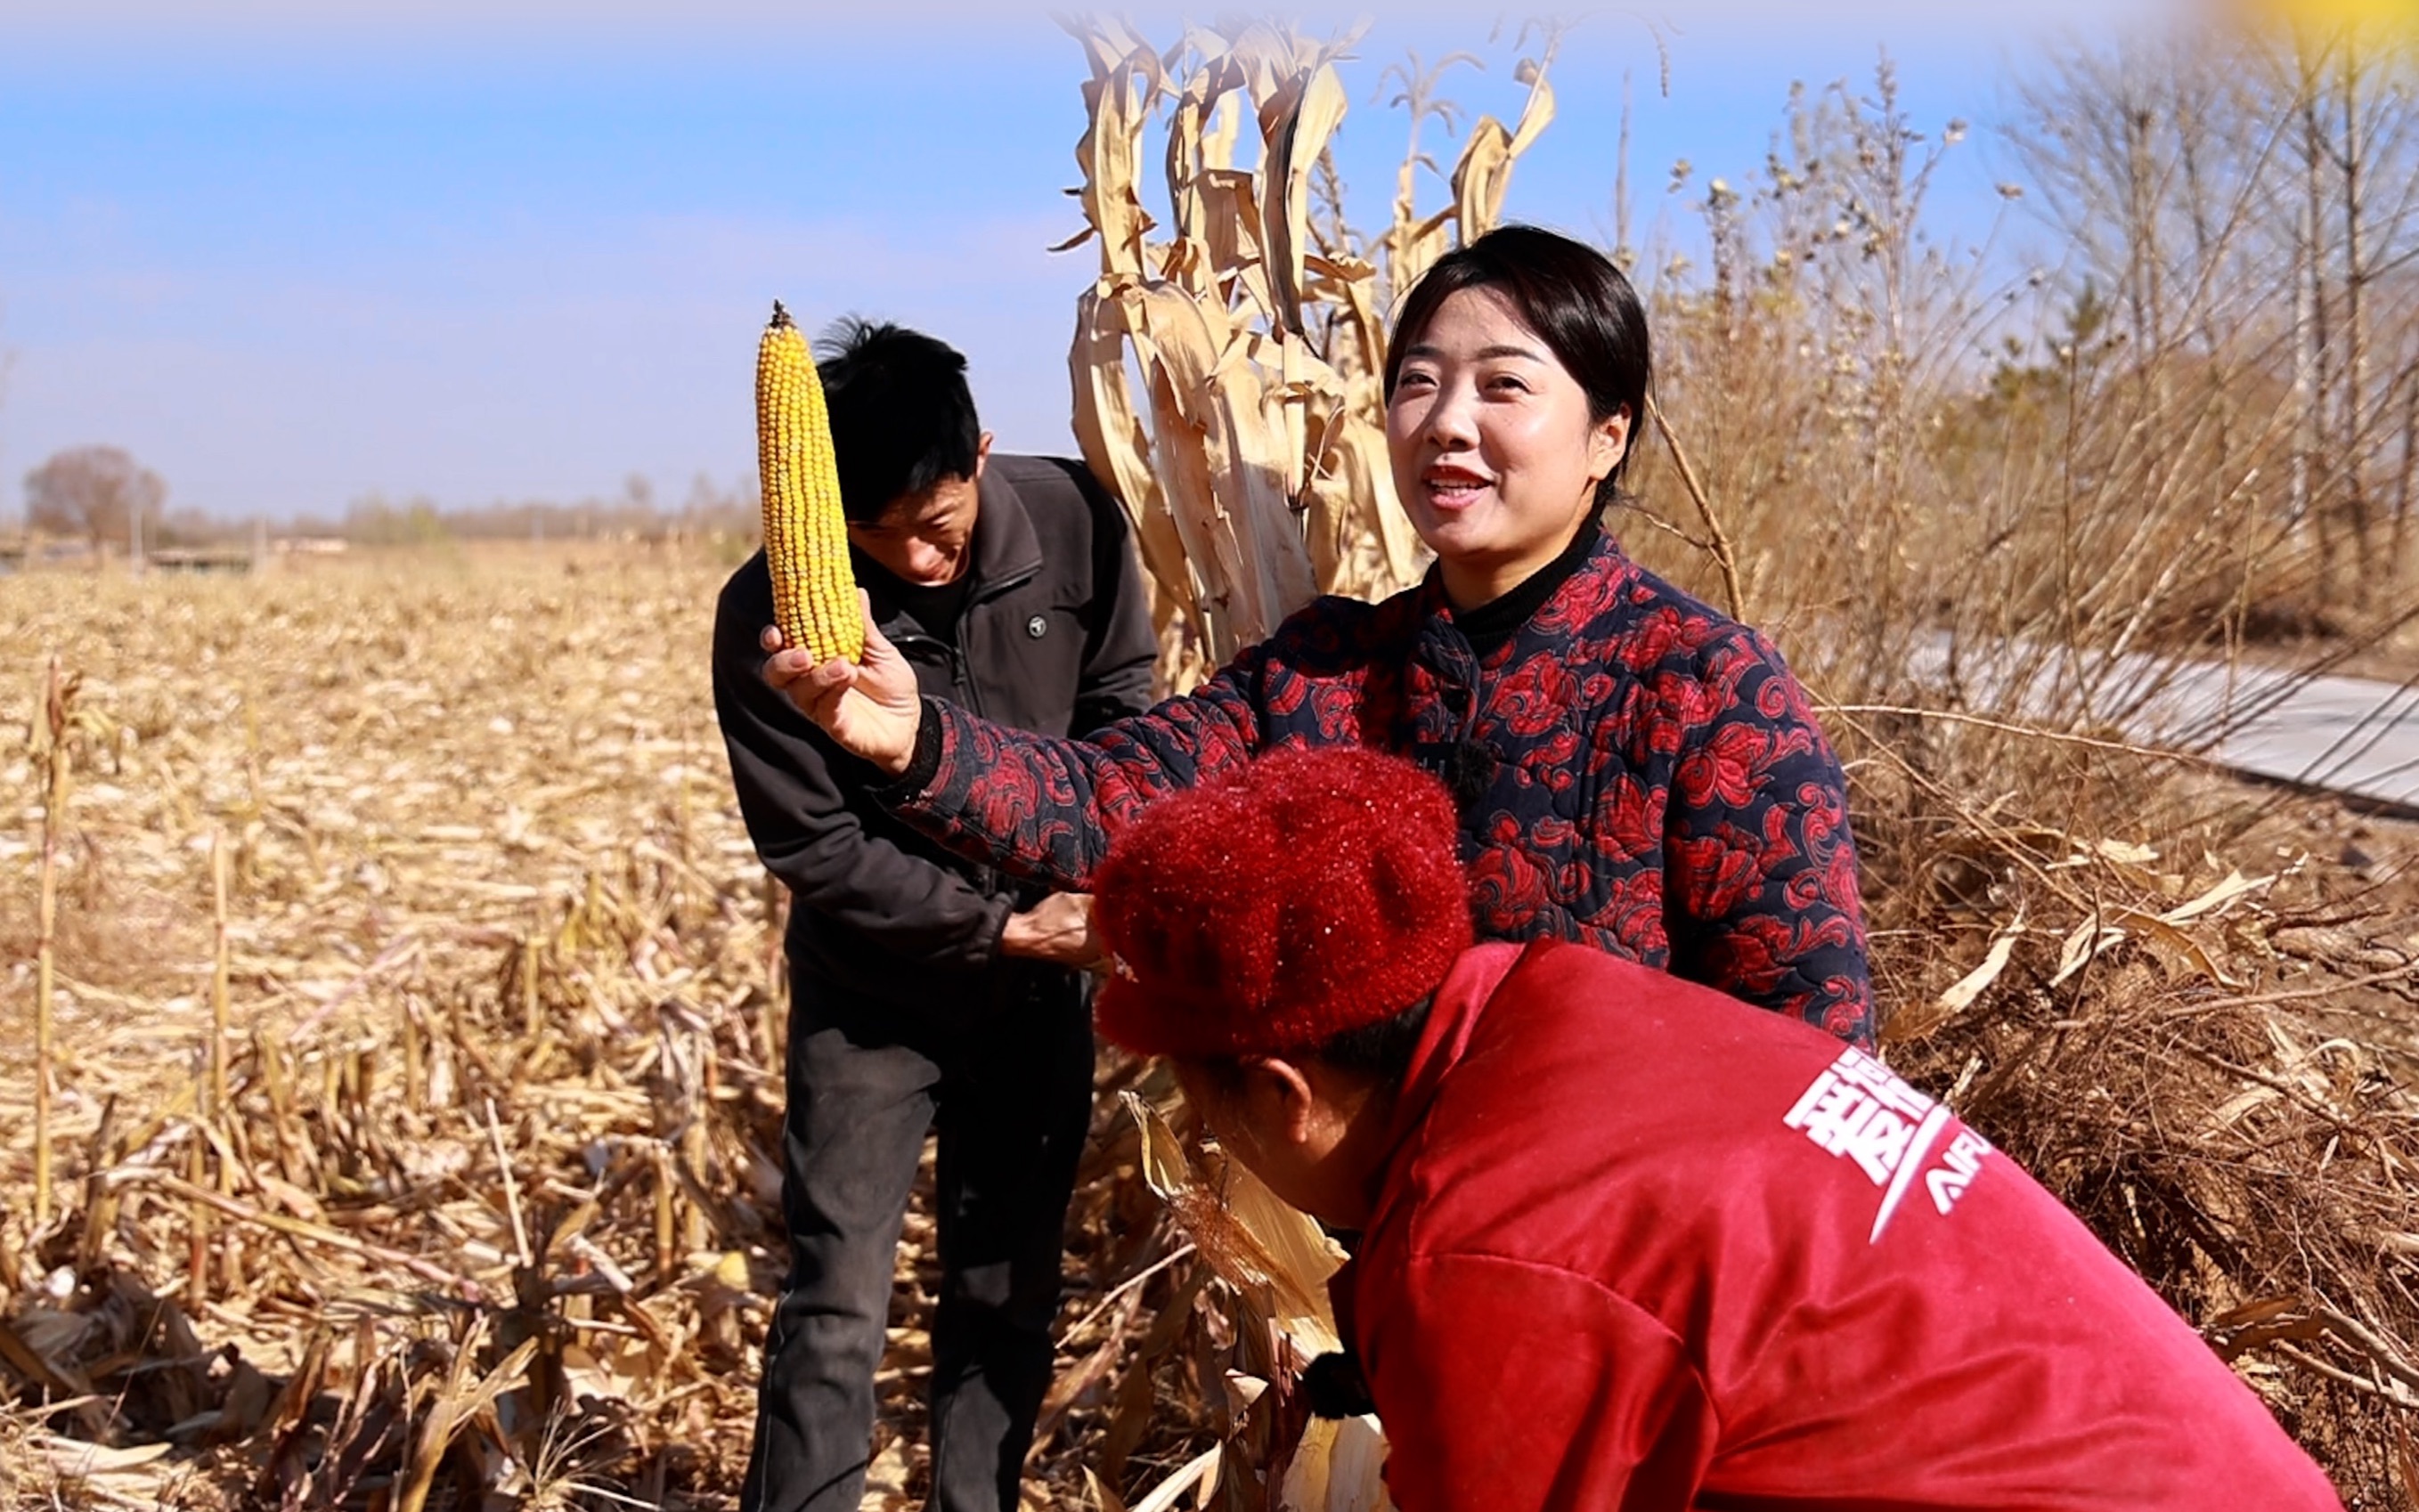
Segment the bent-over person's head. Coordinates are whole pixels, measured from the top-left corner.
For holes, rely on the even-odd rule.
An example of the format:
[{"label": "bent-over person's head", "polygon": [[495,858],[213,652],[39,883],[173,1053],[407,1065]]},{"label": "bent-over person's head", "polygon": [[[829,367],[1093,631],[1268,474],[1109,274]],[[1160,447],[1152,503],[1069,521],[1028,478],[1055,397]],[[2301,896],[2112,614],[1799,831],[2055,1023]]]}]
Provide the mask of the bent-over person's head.
[{"label": "bent-over person's head", "polygon": [[1336,1225],[1358,1225],[1383,1164],[1386,1117],[1425,1024],[1430,996],[1472,939],[1466,877],[1457,856],[1457,815],[1441,783],[1408,762],[1371,750],[1348,748],[1271,752],[1226,781],[1161,798],[1119,834],[1095,877],[1095,922],[1114,964],[1096,1008],[1100,1031],[1133,1050],[1169,1057],[1186,1094],[1225,1147],[1287,1201]]},{"label": "bent-over person's head", "polygon": [[818,370],[825,391],[837,470],[852,544],[894,576],[909,583],[938,586],[957,579],[970,561],[969,548],[978,516],[978,485],[992,440],[980,427],[962,354],[938,339],[908,328],[851,317],[834,324],[817,343]]}]

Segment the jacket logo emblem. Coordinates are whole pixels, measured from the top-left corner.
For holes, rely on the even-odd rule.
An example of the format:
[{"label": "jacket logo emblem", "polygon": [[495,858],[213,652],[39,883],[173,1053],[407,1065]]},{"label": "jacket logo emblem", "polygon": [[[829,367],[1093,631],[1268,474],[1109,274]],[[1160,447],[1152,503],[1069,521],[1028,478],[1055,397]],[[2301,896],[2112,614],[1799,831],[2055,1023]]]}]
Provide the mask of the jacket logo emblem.
[{"label": "jacket logo emblem", "polygon": [[1877,1242],[1919,1173],[1936,1211],[1946,1216],[1980,1173],[1982,1157],[1993,1148],[1980,1136],[1960,1126],[1938,1163],[1927,1173],[1923,1170],[1941,1135],[1955,1121],[1949,1110],[1899,1078],[1877,1058],[1850,1047],[1805,1090],[1783,1120],[1830,1154],[1851,1160],[1875,1185],[1887,1188],[1868,1238]]},{"label": "jacket logo emblem", "polygon": [[1028,619],[1025,627],[1029,638],[1037,640],[1042,639],[1047,633],[1048,626],[1046,619],[1042,615],[1036,614]]}]

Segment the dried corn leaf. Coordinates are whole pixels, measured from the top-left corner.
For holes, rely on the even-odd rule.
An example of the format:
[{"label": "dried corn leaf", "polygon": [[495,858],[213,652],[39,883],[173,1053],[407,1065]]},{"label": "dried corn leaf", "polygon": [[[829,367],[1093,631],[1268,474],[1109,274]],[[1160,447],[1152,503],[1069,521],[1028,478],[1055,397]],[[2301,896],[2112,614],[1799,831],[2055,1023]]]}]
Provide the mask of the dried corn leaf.
[{"label": "dried corn leaf", "polygon": [[1391,1512],[1394,1505],[1382,1476],[1387,1456],[1386,1442],[1375,1416],[1365,1415],[1344,1419],[1314,1419],[1307,1427],[1287,1465],[1276,1503],[1283,1512]]},{"label": "dried corn leaf", "polygon": [[2239,870],[2229,870],[2226,876],[2193,899],[2158,916],[2166,923],[2180,926],[2203,917],[2221,913],[2237,902],[2265,890],[2277,880],[2273,873],[2247,877]]},{"label": "dried corn leaf", "polygon": [[1094,76],[1083,87],[1089,123],[1075,150],[1086,179],[1080,192],[1087,229],[1060,246],[1063,251],[1096,236],[1100,242],[1102,276],[1139,277],[1146,271],[1145,239],[1154,224],[1142,206],[1139,191],[1142,132],[1162,81],[1158,57],[1147,45],[1136,47],[1113,67],[1101,69],[1096,60]]},{"label": "dried corn leaf", "polygon": [[1995,933],[1981,962],[1945,990],[1932,1003],[1894,1015],[1885,1027],[1884,1038],[1894,1044],[1918,1042],[1969,1009],[2001,976],[2012,956],[2014,947],[2026,930],[2022,913]]},{"label": "dried corn leaf", "polygon": [[1298,336],[1304,332],[1302,309],[1306,256],[1310,245],[1309,203],[1311,174],[1345,114],[1348,103],[1342,83],[1331,63],[1297,71],[1261,109],[1268,149],[1260,183],[1261,222],[1267,240],[1269,275],[1275,304],[1272,314],[1282,329]]},{"label": "dried corn leaf", "polygon": [[1296,359],[1294,384],[1303,425],[1302,445],[1308,460],[1299,491],[1304,507],[1305,535],[1321,592],[1372,599],[1384,596],[1417,581],[1429,555],[1398,501],[1382,425],[1369,417],[1379,407],[1373,379],[1348,379],[1314,357],[1303,354]]},{"label": "dried corn leaf", "polygon": [[1550,122],[1555,113],[1555,99],[1542,61],[1523,61],[1516,77],[1532,87],[1517,128],[1508,130],[1492,116],[1481,116],[1472,127],[1452,177],[1458,237],[1465,244],[1486,234],[1501,222],[1502,206],[1515,162]]},{"label": "dried corn leaf", "polygon": [[[1244,86],[1244,70],[1233,59],[1220,55],[1208,59],[1177,93],[1168,129],[1164,171],[1175,239],[1162,263],[1163,275],[1197,298],[1212,291],[1231,265],[1217,244],[1229,224],[1222,208],[1204,197],[1204,177],[1215,171],[1207,136],[1228,94]],[[1231,152],[1231,125],[1229,139],[1220,152]]]},{"label": "dried corn leaf", "polygon": [[1217,1469],[1224,1453],[1223,1447],[1213,1447],[1192,1459],[1132,1505],[1132,1512],[1170,1512],[1186,1492],[1210,1480]]},{"label": "dried corn leaf", "polygon": [[2227,971],[2203,943],[2165,917],[2133,909],[2118,909],[2109,913],[2110,923],[2136,933],[2172,980],[2188,974],[2201,976],[2227,987],[2240,987],[2242,980]]},{"label": "dried corn leaf", "polygon": [[651,1400],[663,1375],[666,1360],[661,1350],[642,1336],[601,1335],[590,1344],[571,1344],[562,1350],[562,1365],[566,1382],[575,1398],[592,1396],[605,1402],[623,1401],[643,1405]]},{"label": "dried corn leaf", "polygon": [[69,1499],[65,1504],[148,1508],[169,1504],[167,1493],[177,1475],[177,1467],[166,1458],[174,1445],[162,1443],[114,1447],[44,1434],[34,1441],[51,1476]]},{"label": "dried corn leaf", "polygon": [[1219,297],[1230,302],[1240,299],[1260,318],[1270,318],[1277,304],[1270,284],[1254,174],[1231,169],[1211,169],[1204,173],[1199,188],[1208,220],[1206,230],[1211,263],[1216,271]]},{"label": "dried corn leaf", "polygon": [[1059,25],[1083,47],[1094,78],[1102,78],[1129,65],[1136,53],[1148,51],[1148,43],[1123,21],[1112,15],[1086,16],[1079,20],[1062,19]]},{"label": "dried corn leaf", "polygon": [[1207,1172],[1194,1163],[1171,1127],[1146,1100],[1127,1092],[1124,1104],[1142,1133],[1144,1180],[1169,1206],[1204,1259],[1223,1281],[1243,1292],[1269,1296],[1271,1320],[1287,1333],[1304,1360],[1339,1348],[1325,1284],[1344,1261],[1343,1254],[1312,1219],[1278,1200],[1241,1165],[1223,1160]]},{"label": "dried corn leaf", "polygon": [[1134,526],[1138,550],[1152,587],[1155,627],[1164,630],[1172,614],[1198,619],[1194,579],[1171,505],[1151,467],[1151,440],[1132,401],[1126,357],[1125,305],[1098,285],[1079,299],[1076,339],[1070,360],[1074,391],[1073,427],[1086,466],[1123,501]]},{"label": "dried corn leaf", "polygon": [[1110,1486],[1103,1482],[1091,1467],[1086,1466],[1083,1473],[1087,1493],[1095,1512],[1129,1512],[1125,1503]]},{"label": "dried corn leaf", "polygon": [[1266,375],[1243,357],[1240,344],[1231,344],[1211,377],[1209,407],[1212,419],[1204,439],[1225,508],[1221,512],[1249,569],[1248,618],[1237,618],[1234,626],[1246,643],[1267,639],[1284,620],[1316,597],[1317,583],[1287,484],[1288,472],[1300,469],[1300,447],[1288,448],[1289,426],[1272,421],[1271,409],[1281,409],[1282,374]]},{"label": "dried corn leaf", "polygon": [[1120,285],[1117,297],[1151,395],[1154,462],[1199,586],[1205,633],[1213,657],[1223,663],[1243,645],[1261,640],[1315,594],[1307,553],[1283,494],[1274,448],[1262,417],[1259,379],[1247,362],[1225,360],[1231,334],[1224,312],[1191,298],[1171,284],[1136,281]]},{"label": "dried corn leaf", "polygon": [[2047,985],[2054,988],[2062,984],[2124,938],[2126,933],[2100,917],[2085,920],[2074,928],[2062,944],[2057,968]]},{"label": "dried corn leaf", "polygon": [[1967,1009],[1996,980],[2011,958],[2013,946],[2023,931],[2020,922],[1995,937],[1983,960],[1976,968],[1942,993],[1936,1000],[1937,1009],[1945,1015],[1954,1015]]}]

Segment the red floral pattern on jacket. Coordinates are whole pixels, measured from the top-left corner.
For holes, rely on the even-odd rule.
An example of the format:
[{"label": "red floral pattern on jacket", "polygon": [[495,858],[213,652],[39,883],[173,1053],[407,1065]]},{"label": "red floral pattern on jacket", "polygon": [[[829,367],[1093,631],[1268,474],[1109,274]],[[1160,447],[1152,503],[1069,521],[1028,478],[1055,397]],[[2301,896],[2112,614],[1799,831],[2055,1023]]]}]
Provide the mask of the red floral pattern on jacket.
[{"label": "red floral pattern on jacket", "polygon": [[[1121,824],[1155,795],[1206,780],[1277,746],[1359,743],[1403,753],[1463,783],[1463,847],[1479,935],[1514,942],[1553,936],[1589,944],[1813,1024],[1852,1043],[1872,1042],[1872,1001],[1842,772],[1794,677],[1767,640],[1644,571],[1606,537],[1520,630],[1481,660],[1456,625],[1437,576],[1379,605],[1323,597],[1190,695],[1105,727],[1084,744],[996,727],[944,703],[937,775],[897,811],[956,849],[1066,888],[1082,888]],[[1492,761],[1471,779],[1463,751],[1475,745]]]}]

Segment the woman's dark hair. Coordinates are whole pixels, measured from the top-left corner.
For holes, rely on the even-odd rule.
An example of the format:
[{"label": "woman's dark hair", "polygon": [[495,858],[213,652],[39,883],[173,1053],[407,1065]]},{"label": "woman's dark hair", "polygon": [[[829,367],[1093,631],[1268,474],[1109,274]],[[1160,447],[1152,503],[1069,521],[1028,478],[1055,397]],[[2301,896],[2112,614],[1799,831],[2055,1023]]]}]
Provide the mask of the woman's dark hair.
[{"label": "woman's dark hair", "polygon": [[1313,1051],[1316,1057],[1336,1070],[1369,1077],[1391,1087],[1399,1083],[1406,1074],[1433,1007],[1433,994],[1393,1017],[1335,1036]]},{"label": "woman's dark hair", "polygon": [[1600,422],[1625,409],[1629,417],[1628,442],[1620,460],[1597,487],[1598,508],[1611,505],[1641,430],[1652,367],[1650,338],[1642,307],[1626,277],[1602,254],[1576,240],[1534,226],[1504,225],[1441,257],[1410,290],[1396,314],[1384,373],[1384,393],[1391,404],[1404,357],[1450,295],[1481,287],[1498,292],[1579,382],[1590,401],[1591,422]]},{"label": "woman's dark hair", "polygon": [[901,496],[923,494],[946,478],[974,475],[981,431],[965,377],[966,359],[934,337],[889,323],[875,324],[851,316],[838,322],[817,342],[818,370],[824,388],[844,516],[852,521],[871,524]]}]

